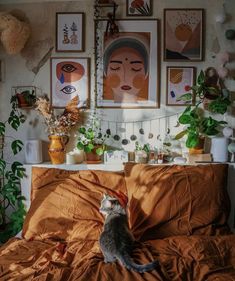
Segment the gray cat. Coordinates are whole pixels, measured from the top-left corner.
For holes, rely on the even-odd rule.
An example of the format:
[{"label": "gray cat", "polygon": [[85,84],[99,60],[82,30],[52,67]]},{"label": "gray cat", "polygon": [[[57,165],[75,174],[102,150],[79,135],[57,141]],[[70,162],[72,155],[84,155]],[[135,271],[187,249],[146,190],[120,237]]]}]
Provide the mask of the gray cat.
[{"label": "gray cat", "polygon": [[128,226],[127,214],[126,213],[125,208],[122,207],[118,199],[110,196],[105,194],[101,202],[100,212],[105,216],[104,228],[99,240],[101,250],[104,256],[105,263],[114,262],[118,259],[127,269],[136,271],[142,273],[148,271],[154,270],[158,266],[158,262],[156,261],[143,265],[141,265],[134,263],[130,256],[133,248],[134,239],[132,235]]}]

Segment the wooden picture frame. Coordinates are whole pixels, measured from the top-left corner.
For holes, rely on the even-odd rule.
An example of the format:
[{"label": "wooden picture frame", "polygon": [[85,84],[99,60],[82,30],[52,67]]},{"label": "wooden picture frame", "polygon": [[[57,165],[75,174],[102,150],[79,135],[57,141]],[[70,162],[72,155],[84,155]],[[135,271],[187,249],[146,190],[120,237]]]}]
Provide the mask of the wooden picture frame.
[{"label": "wooden picture frame", "polygon": [[79,99],[78,108],[88,108],[90,101],[90,58],[85,57],[81,58],[75,57],[52,57],[50,61],[51,83],[51,103],[52,107],[57,108],[64,108],[68,102],[78,95]]},{"label": "wooden picture frame", "polygon": [[202,61],[204,58],[204,9],[164,9],[164,51],[164,60],[167,61]]},{"label": "wooden picture frame", "polygon": [[126,0],[126,15],[129,16],[151,16],[153,12],[153,1],[151,0],[145,0],[141,1],[137,0]]},{"label": "wooden picture frame", "polygon": [[[168,66],[166,69],[167,74],[166,77],[167,77],[166,84],[166,105],[171,106],[183,106],[194,105],[195,101],[195,97],[190,89],[195,83],[196,77],[196,68],[191,66]],[[181,100],[178,99],[184,95],[189,93],[193,94],[191,95],[191,100],[187,100],[186,98],[190,99],[190,95],[184,96],[185,98],[185,99]]]},{"label": "wooden picture frame", "polygon": [[85,17],[84,13],[79,13],[68,12],[64,13],[56,13],[56,52],[83,52],[85,49]]},{"label": "wooden picture frame", "polygon": [[[95,83],[96,97],[96,106],[99,108],[160,108],[160,102],[159,90],[160,82],[160,70],[159,72],[160,57],[159,40],[160,42],[159,23],[157,19],[146,19],[136,20],[127,19],[123,20],[115,20],[119,28],[119,33],[114,37],[105,34],[106,20],[96,20],[95,24],[96,28],[96,33],[95,38],[99,38],[96,42],[96,51],[95,55],[96,67]],[[119,82],[115,86],[115,76]]]}]

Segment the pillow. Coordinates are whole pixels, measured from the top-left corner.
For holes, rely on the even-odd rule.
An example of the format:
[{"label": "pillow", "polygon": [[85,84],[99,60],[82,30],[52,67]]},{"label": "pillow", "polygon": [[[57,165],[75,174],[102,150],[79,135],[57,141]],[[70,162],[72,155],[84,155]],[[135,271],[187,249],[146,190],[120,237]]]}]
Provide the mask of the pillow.
[{"label": "pillow", "polygon": [[172,165],[148,165],[127,163],[124,169],[129,202],[130,226],[136,239],[143,241],[153,239],[163,238],[176,235],[188,235],[192,234],[209,235],[228,233],[229,229],[227,225],[227,221],[230,210],[230,203],[226,188],[227,171],[228,166],[224,164],[216,164],[192,166]]},{"label": "pillow", "polygon": [[50,168],[32,167],[32,190],[31,194],[32,202],[29,210],[26,216],[23,227],[23,237],[28,240],[37,239],[38,240],[49,238],[63,240],[84,239],[97,240],[102,230],[104,219],[102,215],[99,211],[100,203],[104,193],[108,193],[114,196],[116,191],[121,191],[126,193],[125,181],[123,172],[94,171],[90,170],[82,171],[72,171]]}]

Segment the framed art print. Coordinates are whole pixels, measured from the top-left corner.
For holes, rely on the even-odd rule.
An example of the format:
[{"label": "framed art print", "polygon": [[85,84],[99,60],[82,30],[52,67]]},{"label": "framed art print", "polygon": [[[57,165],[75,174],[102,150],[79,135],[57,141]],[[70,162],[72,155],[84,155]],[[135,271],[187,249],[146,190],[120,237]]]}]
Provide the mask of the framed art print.
[{"label": "framed art print", "polygon": [[166,104],[170,106],[176,106],[193,105],[194,103],[194,96],[192,92],[191,88],[195,83],[196,71],[195,67],[184,67],[168,66],[167,69],[167,83],[166,90],[167,88],[166,95]]},{"label": "framed art print", "polygon": [[165,9],[164,12],[164,61],[202,61],[204,53],[204,40],[203,36],[204,24],[204,9]]},{"label": "framed art print", "polygon": [[84,51],[84,13],[56,13],[56,51],[59,52],[80,52]]},{"label": "framed art print", "polygon": [[152,0],[126,0],[126,15],[129,16],[151,16],[152,14]]},{"label": "framed art print", "polygon": [[59,108],[64,108],[68,102],[76,96],[79,98],[79,103],[78,107],[83,108],[89,107],[90,78],[90,62],[89,58],[73,58],[65,57],[67,58],[57,57],[52,57],[51,60],[51,99],[52,107]]},{"label": "framed art print", "polygon": [[97,107],[114,108],[155,108],[159,107],[159,62],[160,58],[158,45],[159,41],[158,24],[158,20],[130,20],[116,20],[119,27],[119,32],[115,37],[105,35],[106,20],[98,20],[96,33],[96,37],[100,38],[99,42],[103,44],[98,44],[96,50],[96,103]]}]

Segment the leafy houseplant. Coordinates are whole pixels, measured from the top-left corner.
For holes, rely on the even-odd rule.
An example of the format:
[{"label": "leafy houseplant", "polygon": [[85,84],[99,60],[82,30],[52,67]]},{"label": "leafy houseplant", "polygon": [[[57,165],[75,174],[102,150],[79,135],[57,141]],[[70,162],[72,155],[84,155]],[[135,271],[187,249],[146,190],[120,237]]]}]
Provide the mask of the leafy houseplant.
[{"label": "leafy houseplant", "polygon": [[36,100],[35,90],[33,89],[31,90],[25,90],[20,93],[16,93],[13,97],[14,100],[17,101],[18,105],[19,108],[23,108],[32,107],[34,104]]},{"label": "leafy houseplant", "polygon": [[[8,120],[4,122],[0,122],[0,135],[1,139],[0,154],[0,230],[0,242],[4,242],[19,232],[22,228],[24,217],[26,213],[23,202],[25,198],[21,196],[20,183],[20,179],[24,177],[25,170],[20,162],[7,163],[7,162],[4,156],[4,147],[7,139],[6,132],[8,123],[13,129],[17,131],[21,124],[25,122],[25,117],[22,113],[18,111],[17,106],[17,102],[13,97],[11,100],[12,109],[9,116]],[[11,142],[11,149],[13,154],[15,155],[22,150],[23,146],[22,141],[16,139]],[[11,207],[13,210],[9,216],[8,207]]]},{"label": "leafy houseplant", "polygon": [[198,107],[199,103],[194,107],[190,106],[188,106],[185,110],[180,116],[178,120],[180,124],[185,125],[187,125],[187,128],[175,136],[175,139],[179,139],[186,135],[187,135],[186,144],[187,148],[194,148],[198,146],[200,142],[201,138],[205,137],[206,136],[213,136],[218,134],[219,132],[218,127],[221,125],[227,124],[227,122],[223,121],[218,121],[214,119],[210,116],[209,117],[205,117],[202,109]]},{"label": "leafy houseplant", "polygon": [[[102,134],[100,126],[98,121],[93,119],[90,124],[85,127],[85,126],[79,128],[79,134],[80,134],[78,138],[77,147],[80,150],[85,150],[83,151],[87,154],[86,155],[92,154],[92,153],[97,155],[98,156],[102,156],[104,153],[106,147],[105,143],[106,139],[108,139],[111,133],[109,129],[106,132],[106,134]],[[101,157],[96,157],[97,160]]]},{"label": "leafy houseplant", "polygon": [[140,163],[147,163],[149,159],[150,147],[149,143],[142,145],[141,146],[137,140],[135,143],[135,162]]}]

